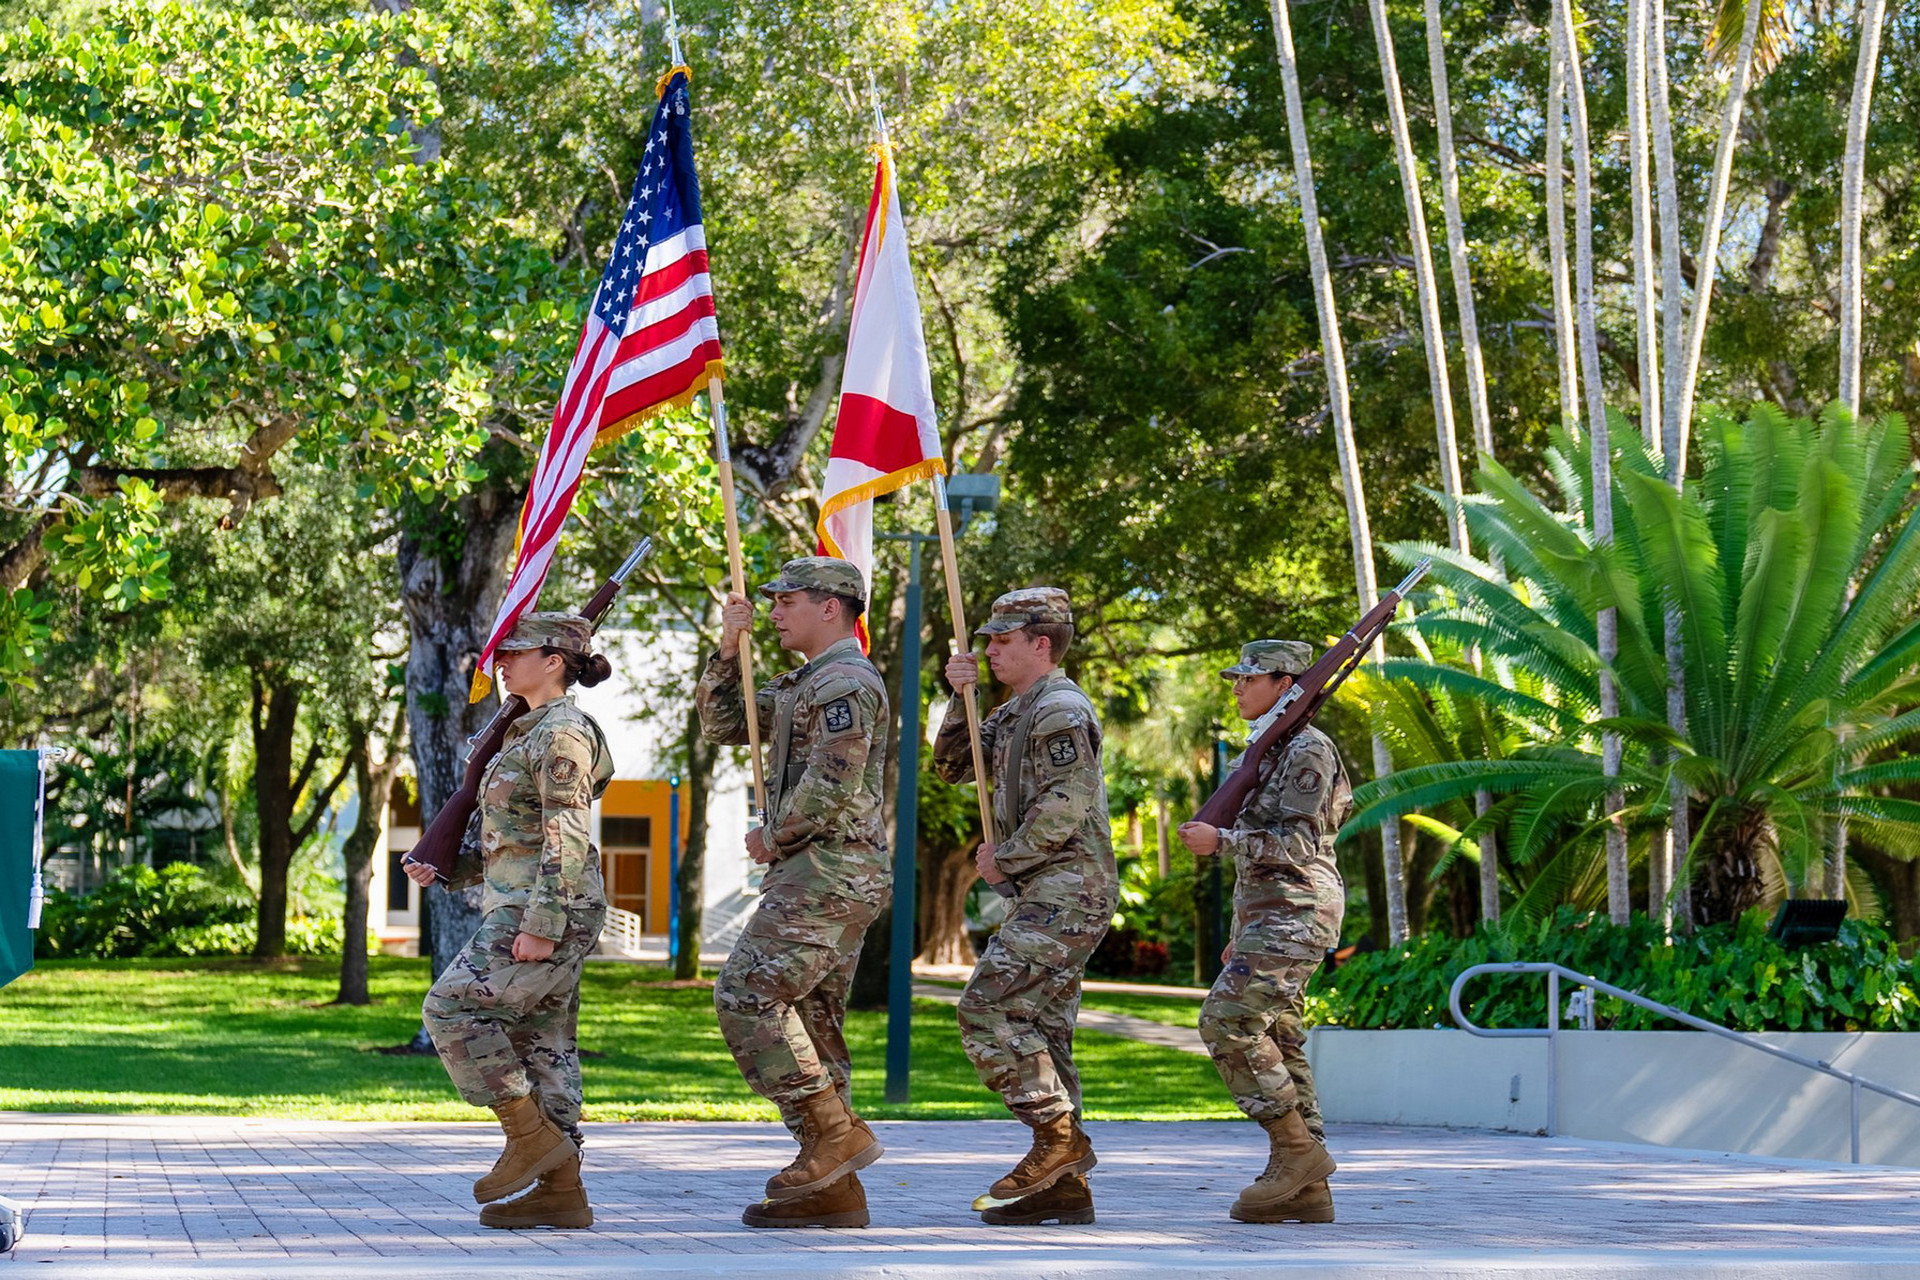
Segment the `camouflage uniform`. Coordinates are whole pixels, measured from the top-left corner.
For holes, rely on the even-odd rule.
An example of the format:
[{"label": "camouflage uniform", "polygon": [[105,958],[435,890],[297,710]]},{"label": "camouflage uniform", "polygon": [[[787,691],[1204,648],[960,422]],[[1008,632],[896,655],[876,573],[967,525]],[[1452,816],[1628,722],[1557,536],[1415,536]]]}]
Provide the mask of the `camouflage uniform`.
[{"label": "camouflage uniform", "polygon": [[[798,1104],[829,1087],[849,1097],[851,1063],[843,1032],[847,997],[866,929],[889,901],[892,868],[882,824],[881,789],[889,711],[884,685],[856,638],[850,637],[756,689],[760,730],[769,743],[767,842],[777,856],[765,876],[758,906],[715,981],[715,1004],[722,1032],[749,1086],[775,1103],[796,1133]],[[722,744],[748,741],[739,660],[714,654],[695,691],[704,737]],[[859,572],[844,561],[813,557],[787,562],[780,579],[760,589],[766,594],[812,588],[864,599]]]},{"label": "camouflage uniform", "polygon": [[[1203,1004],[1199,1029],[1236,1104],[1255,1121],[1272,1120],[1297,1107],[1314,1138],[1325,1136],[1305,1051],[1304,988],[1329,948],[1337,944],[1344,910],[1344,887],[1335,862],[1334,837],[1352,809],[1350,785],[1335,746],[1327,736],[1309,724],[1277,755],[1262,762],[1260,780],[1230,829],[1221,830],[1220,855],[1234,858],[1236,868],[1234,953]],[[1295,641],[1260,641],[1244,647],[1242,661],[1223,674],[1302,673],[1311,663],[1311,649]],[[1265,717],[1254,723],[1250,740],[1265,728]]]},{"label": "camouflage uniform", "polygon": [[[1032,1126],[1081,1112],[1081,1087],[1071,1054],[1084,968],[1110,924],[1119,897],[1101,758],[1102,732],[1088,698],[1074,682],[1056,670],[992,712],[982,726],[983,748],[992,775],[997,867],[1012,883],[1017,899],[976,966],[958,1005],[963,1044],[983,1084],[1001,1094],[1010,1110]],[[1067,593],[1054,588],[1032,588],[1003,595],[979,634],[1010,631],[1031,623],[1071,622]],[[933,766],[941,778],[956,785],[974,778],[964,704],[956,697],[950,704],[934,745]]]},{"label": "camouflage uniform", "polygon": [[[590,807],[614,773],[601,729],[566,695],[521,715],[507,730],[502,748],[481,778],[477,844],[464,845],[447,885],[458,889],[484,880],[481,922],[473,938],[439,977],[425,999],[422,1017],[455,1086],[470,1105],[491,1106],[534,1094],[547,1118],[579,1144],[582,1088],[577,1042],[580,978],[585,958],[596,945],[608,909],[598,853],[589,836]],[[521,640],[530,628],[538,642],[566,649],[575,630],[583,653],[590,631],[572,615],[524,616],[509,643]],[[518,962],[511,955],[515,936],[523,932],[556,941],[554,952],[544,961]],[[541,631],[556,617],[577,621],[558,642]]]}]

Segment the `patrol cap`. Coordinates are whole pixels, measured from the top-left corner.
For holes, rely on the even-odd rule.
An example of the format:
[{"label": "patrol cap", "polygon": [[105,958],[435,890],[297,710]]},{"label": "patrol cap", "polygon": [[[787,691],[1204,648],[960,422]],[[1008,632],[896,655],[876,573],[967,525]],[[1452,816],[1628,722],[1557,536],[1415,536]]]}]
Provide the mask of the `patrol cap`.
[{"label": "patrol cap", "polygon": [[1004,594],[994,601],[989,621],[975,629],[975,634],[988,635],[1010,632],[1029,625],[1072,624],[1070,598],[1064,589],[1043,586],[1019,589]]},{"label": "patrol cap", "polygon": [[1302,674],[1310,667],[1314,659],[1313,649],[1303,642],[1293,640],[1263,639],[1247,643],[1242,648],[1239,662],[1220,672],[1226,678],[1257,675]]},{"label": "patrol cap", "polygon": [[530,612],[522,615],[509,635],[496,646],[496,652],[520,651],[544,648],[585,655],[591,653],[592,627],[586,618],[576,614],[564,612]]},{"label": "patrol cap", "polygon": [[848,561],[834,557],[812,556],[787,560],[776,579],[761,586],[759,591],[768,597],[783,592],[817,590],[852,599],[864,605],[867,598],[866,587],[860,570]]}]

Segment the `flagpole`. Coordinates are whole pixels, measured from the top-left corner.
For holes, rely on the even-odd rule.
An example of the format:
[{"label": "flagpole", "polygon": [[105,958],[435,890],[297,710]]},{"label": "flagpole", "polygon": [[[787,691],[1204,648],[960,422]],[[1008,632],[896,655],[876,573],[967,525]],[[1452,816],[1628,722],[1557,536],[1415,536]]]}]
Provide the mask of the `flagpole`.
[{"label": "flagpole", "polygon": [[[733,592],[745,598],[747,594],[722,378],[715,375],[707,386],[725,520],[725,532]],[[762,824],[767,820],[765,783],[749,630],[740,635],[738,653],[741,669],[741,682],[751,759],[755,809]]]},{"label": "flagpole", "polygon": [[[936,519],[953,630],[955,653],[972,652],[973,642],[965,623],[962,589],[957,561],[956,542],[949,509],[944,475],[937,473],[932,477]],[[992,812],[991,787],[983,747],[979,709],[974,693],[977,683],[960,694],[967,719],[977,798],[984,841],[989,844],[998,844]],[[890,189],[883,198],[891,198],[894,175],[888,130],[870,69],[868,75],[869,93]]]}]

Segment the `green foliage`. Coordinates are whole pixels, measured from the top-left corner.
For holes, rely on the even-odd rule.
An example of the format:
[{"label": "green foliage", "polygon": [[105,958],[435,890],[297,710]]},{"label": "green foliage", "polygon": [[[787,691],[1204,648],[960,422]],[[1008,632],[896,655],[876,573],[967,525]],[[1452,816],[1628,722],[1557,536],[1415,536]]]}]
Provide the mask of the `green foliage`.
[{"label": "green foliage", "polygon": [[[252,900],[222,885],[199,867],[177,862],[157,870],[140,864],[120,869],[92,894],[81,899],[57,890],[49,893],[36,943],[36,955],[43,958],[110,958],[242,955],[252,949],[257,932]],[[338,915],[305,915],[288,922],[288,951],[313,955],[339,954],[342,931]]]},{"label": "green foliage", "polygon": [[[1308,992],[1312,1020],[1357,1028],[1410,1029],[1454,1026],[1447,997],[1456,975],[1475,964],[1522,961],[1555,963],[1739,1031],[1920,1031],[1920,975],[1882,927],[1849,918],[1833,943],[1789,949],[1767,937],[1768,913],[1759,910],[1669,942],[1656,922],[1640,914],[1625,926],[1614,926],[1603,916],[1563,907],[1545,920],[1482,929],[1466,939],[1426,933],[1388,951],[1358,954],[1337,971],[1321,970]],[[1545,1027],[1543,975],[1486,975],[1469,986],[1464,1008],[1477,1025],[1494,1028]],[[1610,996],[1596,1001],[1596,1026],[1616,1030],[1672,1029],[1672,1022]]]},{"label": "green foliage", "polygon": [[[1433,556],[1435,597],[1410,628],[1430,651],[1389,665],[1380,680],[1355,686],[1376,714],[1374,725],[1412,765],[1358,790],[1349,832],[1415,809],[1442,809],[1465,835],[1499,828],[1511,864],[1529,871],[1516,907],[1532,918],[1593,893],[1605,792],[1600,731],[1618,729],[1629,747],[1618,781],[1626,797],[1624,820],[1636,837],[1652,837],[1669,813],[1669,779],[1677,774],[1690,791],[1695,915],[1718,922],[1819,879],[1833,827],[1844,816],[1864,839],[1905,855],[1920,847],[1920,808],[1883,790],[1920,776],[1920,767],[1897,753],[1920,728],[1920,523],[1904,420],[1857,423],[1835,410],[1815,425],[1759,406],[1744,423],[1716,412],[1700,424],[1701,478],[1676,494],[1625,423],[1614,473],[1615,541],[1600,547],[1585,520],[1591,483],[1581,452],[1564,443],[1552,456],[1557,491],[1550,505],[1496,463],[1485,463],[1465,515],[1486,560],[1427,544],[1396,544],[1397,560]],[[1594,617],[1608,607],[1619,616],[1619,718],[1597,722],[1599,667]],[[1664,617],[1670,607],[1681,616],[1686,715],[1681,733],[1668,729]],[[1482,818],[1464,807],[1477,790],[1502,800]]]}]

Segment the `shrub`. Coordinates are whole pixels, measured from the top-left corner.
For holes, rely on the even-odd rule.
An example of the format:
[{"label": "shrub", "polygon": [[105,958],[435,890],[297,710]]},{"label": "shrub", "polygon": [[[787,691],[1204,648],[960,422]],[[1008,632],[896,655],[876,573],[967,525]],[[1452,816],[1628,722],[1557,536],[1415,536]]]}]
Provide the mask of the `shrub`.
[{"label": "shrub", "polygon": [[[128,958],[132,957],[242,955],[251,951],[257,936],[256,904],[220,886],[200,867],[176,862],[158,870],[139,865],[119,869],[91,895],[82,899],[55,889],[48,894],[34,949],[39,958]],[[288,951],[297,954],[339,954],[343,932],[339,914],[296,916],[288,920]]]},{"label": "shrub", "polygon": [[[1788,949],[1767,936],[1768,914],[1760,910],[1668,942],[1651,919],[1638,915],[1626,926],[1614,926],[1603,917],[1565,908],[1540,923],[1484,928],[1464,940],[1428,933],[1389,951],[1360,954],[1336,971],[1321,970],[1309,990],[1308,1020],[1359,1028],[1408,1029],[1455,1026],[1446,999],[1455,976],[1474,964],[1519,961],[1554,962],[1732,1029],[1744,1031],[1920,1031],[1920,977],[1884,928],[1850,918],[1832,943]],[[1543,975],[1487,975],[1469,987],[1468,1015],[1481,1027],[1507,1028],[1544,1026]],[[1596,1002],[1596,1027],[1621,1030],[1672,1029],[1670,1020],[1603,995]]]}]

